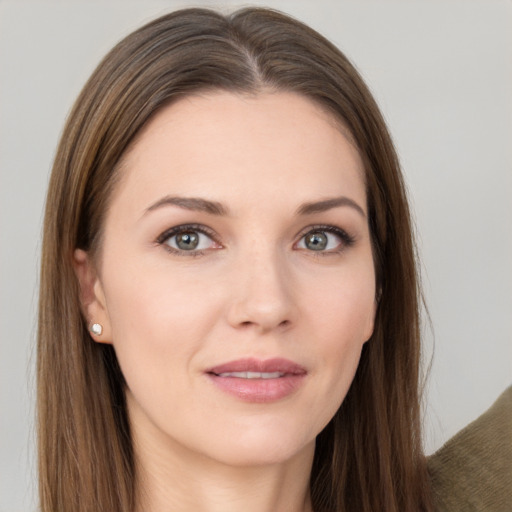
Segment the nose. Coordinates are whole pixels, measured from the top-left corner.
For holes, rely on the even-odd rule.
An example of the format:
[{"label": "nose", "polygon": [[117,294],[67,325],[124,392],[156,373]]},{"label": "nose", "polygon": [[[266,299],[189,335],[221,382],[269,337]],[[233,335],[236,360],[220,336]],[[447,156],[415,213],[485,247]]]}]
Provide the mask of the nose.
[{"label": "nose", "polygon": [[251,328],[261,334],[276,330],[285,330],[295,323],[297,316],[297,309],[294,297],[293,279],[284,259],[277,254],[273,254],[266,256],[262,254],[254,255],[245,259],[244,263],[237,266],[237,270],[233,273],[231,287],[231,299],[228,309],[228,323],[235,328]]}]

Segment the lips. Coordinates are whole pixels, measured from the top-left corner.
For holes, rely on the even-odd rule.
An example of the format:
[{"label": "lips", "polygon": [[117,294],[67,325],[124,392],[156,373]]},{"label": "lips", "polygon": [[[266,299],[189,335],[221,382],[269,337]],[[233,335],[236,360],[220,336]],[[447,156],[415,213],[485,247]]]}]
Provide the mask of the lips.
[{"label": "lips", "polygon": [[233,361],[207,369],[206,374],[209,378],[220,390],[246,402],[262,403],[276,401],[286,397],[298,390],[307,374],[305,368],[289,360],[281,358],[262,360],[247,358]]},{"label": "lips", "polygon": [[218,375],[229,373],[243,372],[264,373],[276,373],[298,375],[306,373],[306,370],[301,366],[289,360],[281,358],[277,358],[265,360],[260,360],[253,358],[246,358],[219,365],[207,370],[207,373],[212,373]]}]

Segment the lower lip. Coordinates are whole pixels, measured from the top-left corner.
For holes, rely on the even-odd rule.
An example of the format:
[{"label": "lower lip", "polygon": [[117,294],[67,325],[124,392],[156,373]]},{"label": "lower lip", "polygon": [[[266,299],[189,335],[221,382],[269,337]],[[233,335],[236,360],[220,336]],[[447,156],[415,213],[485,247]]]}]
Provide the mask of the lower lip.
[{"label": "lower lip", "polygon": [[210,379],[220,390],[236,397],[246,402],[261,403],[266,403],[280,400],[294,393],[301,385],[306,374],[290,374],[278,378],[268,379],[248,379],[233,377],[223,377],[213,374],[207,374]]}]

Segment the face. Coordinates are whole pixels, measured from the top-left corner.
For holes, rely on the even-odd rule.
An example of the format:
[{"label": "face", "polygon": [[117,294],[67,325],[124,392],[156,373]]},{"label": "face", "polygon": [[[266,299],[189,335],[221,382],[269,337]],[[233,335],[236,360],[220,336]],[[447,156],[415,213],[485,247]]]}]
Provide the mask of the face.
[{"label": "face", "polygon": [[86,310],[90,321],[103,324],[103,334],[93,336],[97,342],[112,343],[127,383],[128,410],[134,432],[167,449],[184,454],[197,454],[229,464],[259,464],[283,461],[313,447],[315,438],[337,411],[354,377],[363,345],[372,334],[375,310],[375,278],[367,216],[364,173],[358,153],[331,118],[311,101],[291,93],[272,93],[249,96],[219,92],[185,98],[159,112],[143,131],[131,151],[124,157],[121,179],[113,195],[106,218],[102,248],[95,267],[84,252],[76,251],[76,265],[84,288],[89,288]]}]

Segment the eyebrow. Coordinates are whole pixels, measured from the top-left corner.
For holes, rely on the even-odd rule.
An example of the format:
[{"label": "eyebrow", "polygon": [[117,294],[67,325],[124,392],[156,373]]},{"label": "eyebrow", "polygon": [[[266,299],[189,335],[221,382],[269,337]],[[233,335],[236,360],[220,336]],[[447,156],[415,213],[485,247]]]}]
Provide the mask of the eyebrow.
[{"label": "eyebrow", "polygon": [[[202,198],[171,196],[165,196],[147,208],[144,214],[165,206],[176,206],[187,210],[204,212],[212,215],[223,216],[228,215],[228,209],[219,202],[208,200]],[[353,200],[345,196],[341,196],[319,201],[302,203],[296,211],[296,215],[309,215],[324,212],[334,208],[346,206],[350,207],[357,211],[363,218],[367,218],[364,210]]]},{"label": "eyebrow", "polygon": [[320,201],[304,203],[298,208],[297,213],[299,215],[307,215],[324,212],[334,208],[346,206],[350,207],[357,211],[365,219],[366,215],[362,207],[353,200],[345,196],[341,196]]},{"label": "eyebrow", "polygon": [[200,198],[193,198],[170,196],[165,196],[146,209],[145,214],[161,207],[170,205],[177,206],[181,208],[193,211],[199,211],[214,215],[227,215],[228,211],[221,203]]}]

